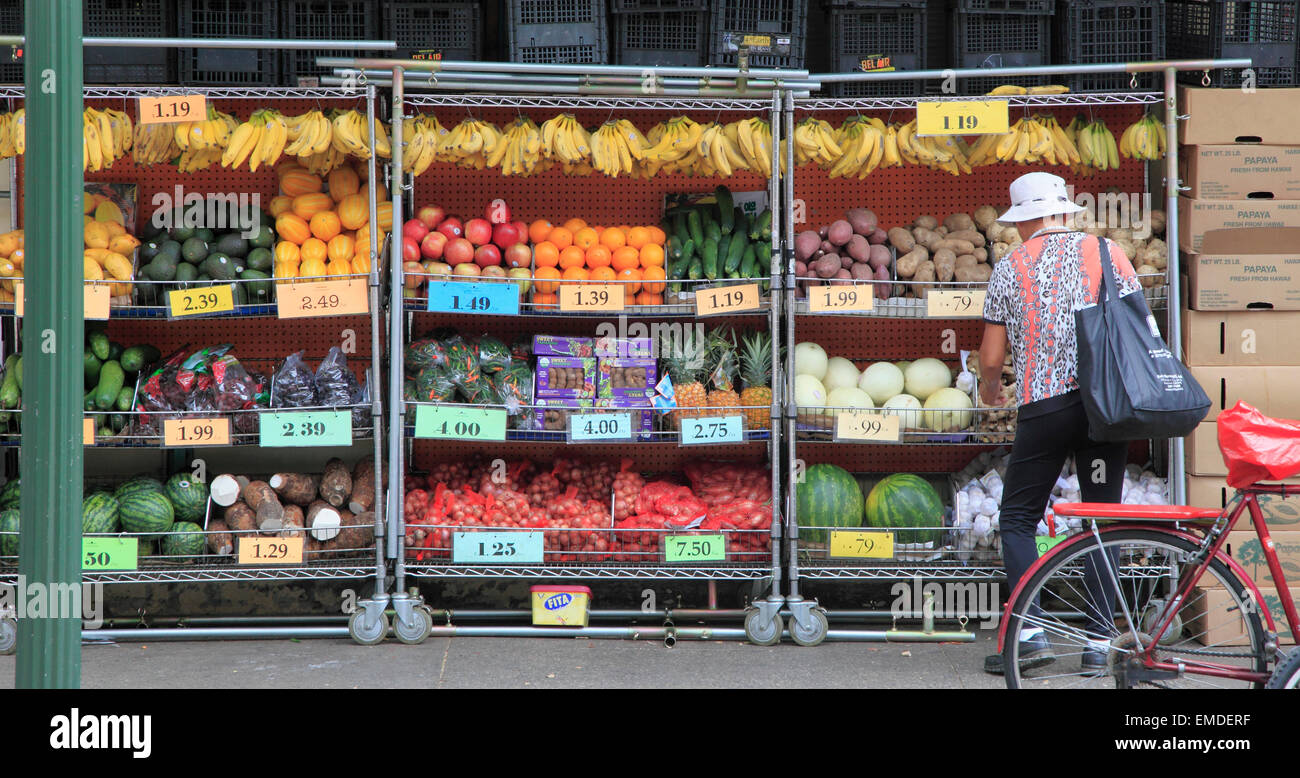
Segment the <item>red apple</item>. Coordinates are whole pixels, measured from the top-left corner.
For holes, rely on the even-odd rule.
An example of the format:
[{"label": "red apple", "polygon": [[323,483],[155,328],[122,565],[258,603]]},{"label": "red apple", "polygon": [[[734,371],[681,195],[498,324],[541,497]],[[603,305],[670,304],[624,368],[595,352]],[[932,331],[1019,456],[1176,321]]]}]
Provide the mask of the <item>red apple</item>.
[{"label": "red apple", "polygon": [[411,237],[418,243],[423,240],[430,230],[423,222],[418,219],[410,219],[403,224],[402,231],[402,235]]},{"label": "red apple", "polygon": [[496,246],[490,244],[486,244],[479,247],[474,253],[474,262],[481,267],[500,266],[502,258],[500,251]]},{"label": "red apple", "polygon": [[458,276],[480,276],[482,270],[479,265],[470,262],[457,264],[453,269],[453,275]]},{"label": "red apple", "polygon": [[419,244],[415,239],[405,236],[402,239],[402,258],[404,262],[417,262],[421,257]]},{"label": "red apple", "polygon": [[465,224],[464,229],[465,237],[476,246],[482,246],[491,242],[492,236],[492,225],[487,221],[483,219],[473,219]]},{"label": "red apple", "polygon": [[443,257],[448,264],[458,265],[473,262],[475,249],[473,245],[467,239],[458,237],[449,241],[444,248]]},{"label": "red apple", "polygon": [[518,242],[527,243],[529,240],[529,233],[528,224],[522,221],[514,221],[510,224],[513,226],[518,237]]},{"label": "red apple", "polygon": [[481,273],[483,277],[498,278],[505,278],[506,272],[504,268],[494,265],[488,265],[490,266],[483,267]]},{"label": "red apple", "polygon": [[464,235],[464,228],[460,219],[453,216],[445,218],[436,229],[450,239],[459,238]]},{"label": "red apple", "polygon": [[508,205],[503,199],[495,199],[489,203],[485,211],[486,219],[492,224],[508,224],[511,220],[511,213]]},{"label": "red apple", "polygon": [[418,212],[416,216],[429,230],[435,230],[442,222],[446,217],[445,211],[440,207],[432,205],[428,205],[421,208]]},{"label": "red apple", "polygon": [[530,268],[532,260],[532,251],[525,243],[515,243],[505,250],[504,258],[506,265],[512,268]]},{"label": "red apple", "polygon": [[[513,226],[508,223],[494,225],[493,231],[492,243],[503,250],[512,245],[518,243],[521,239]],[[523,237],[526,239],[526,232]]]},{"label": "red apple", "polygon": [[425,269],[422,265],[414,261],[403,261],[403,271],[404,275],[403,282],[404,286],[409,289],[417,289],[426,279],[424,275]]},{"label": "red apple", "polygon": [[435,277],[435,280],[448,280],[444,278],[452,273],[452,266],[442,262],[431,261],[424,263],[425,272],[430,275]]},{"label": "red apple", "polygon": [[446,235],[440,232],[434,231],[430,231],[423,239],[420,244],[421,255],[426,259],[435,260],[442,259],[445,248],[449,241]]}]

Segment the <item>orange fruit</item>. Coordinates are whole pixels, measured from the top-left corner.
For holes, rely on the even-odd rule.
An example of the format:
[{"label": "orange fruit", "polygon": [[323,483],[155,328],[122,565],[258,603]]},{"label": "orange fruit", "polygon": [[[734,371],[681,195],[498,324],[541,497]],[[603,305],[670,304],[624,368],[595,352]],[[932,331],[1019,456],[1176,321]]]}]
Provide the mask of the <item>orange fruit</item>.
[{"label": "orange fruit", "polygon": [[575,267],[579,268],[583,267],[585,260],[585,254],[583,250],[575,246],[571,246],[562,250],[559,255],[559,268],[566,269]]},{"label": "orange fruit", "polygon": [[612,255],[610,250],[606,247],[602,245],[595,245],[588,249],[585,254],[585,259],[587,267],[592,268],[599,268],[608,267],[612,261]]},{"label": "orange fruit", "polygon": [[645,292],[643,291],[637,295],[633,304],[641,306],[663,305],[663,296],[657,293]]},{"label": "orange fruit", "polygon": [[634,269],[638,268],[640,264],[639,253],[636,249],[625,246],[618,249],[613,253],[612,264],[616,271],[622,271],[626,269]]},{"label": "orange fruit", "polygon": [[562,250],[572,245],[573,239],[573,232],[565,227],[555,227],[549,233],[546,240],[553,244],[558,250]]},{"label": "orange fruit", "polygon": [[586,227],[576,231],[573,236],[573,245],[584,251],[599,242],[599,236],[596,230]]},{"label": "orange fruit", "polygon": [[580,266],[566,268],[562,273],[562,277],[565,281],[574,282],[583,282],[589,280],[589,275],[588,270]]},{"label": "orange fruit", "polygon": [[332,211],[319,211],[310,218],[310,230],[313,236],[323,241],[327,242],[336,236],[340,234],[342,228],[338,215]]},{"label": "orange fruit", "polygon": [[564,223],[563,227],[572,233],[576,233],[578,231],[587,227],[586,221],[576,217],[570,219]]},{"label": "orange fruit", "polygon": [[552,307],[556,306],[558,302],[558,296],[554,293],[548,293],[538,292],[533,295],[532,302],[534,306],[543,307]]},{"label": "orange fruit", "polygon": [[613,251],[627,245],[627,238],[622,229],[615,227],[602,231],[599,238],[600,244]]},{"label": "orange fruit", "polygon": [[651,234],[651,242],[663,246],[666,242],[667,236],[663,229],[657,226],[650,226],[646,228]]},{"label": "orange fruit", "polygon": [[539,267],[535,272],[536,286],[536,290],[541,293],[554,293],[559,286],[554,282],[560,278],[561,274],[555,267]]},{"label": "orange fruit", "polygon": [[658,266],[648,266],[642,272],[642,277],[644,281],[643,287],[646,292],[655,293],[663,293],[665,286],[664,281],[666,277],[664,269]]},{"label": "orange fruit", "polygon": [[640,249],[639,257],[640,263],[643,267],[650,267],[654,266],[663,268],[664,262],[664,252],[662,247],[652,243],[648,243]]},{"label": "orange fruit", "polygon": [[538,242],[534,249],[535,264],[539,267],[554,267],[558,265],[559,259],[559,250],[554,244],[548,241]]},{"label": "orange fruit", "polygon": [[625,297],[630,298],[640,289],[642,276],[640,271],[635,268],[628,268],[618,272],[617,279],[622,282],[625,282]]},{"label": "orange fruit", "polygon": [[647,228],[638,226],[630,229],[627,234],[627,245],[639,249],[651,241],[652,237],[651,234]]},{"label": "orange fruit", "polygon": [[590,281],[610,282],[616,280],[616,273],[612,268],[605,266],[593,268],[590,273]]},{"label": "orange fruit", "polygon": [[528,238],[535,244],[539,244],[547,240],[547,238],[553,227],[550,222],[544,219],[537,219],[528,227]]}]

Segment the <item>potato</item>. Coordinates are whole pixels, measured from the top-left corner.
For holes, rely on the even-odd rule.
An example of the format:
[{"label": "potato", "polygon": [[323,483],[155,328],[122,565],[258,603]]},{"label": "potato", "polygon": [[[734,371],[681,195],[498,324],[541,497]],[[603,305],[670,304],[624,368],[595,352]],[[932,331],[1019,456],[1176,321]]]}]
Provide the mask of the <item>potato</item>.
[{"label": "potato", "polygon": [[1157,209],[1150,211],[1149,219],[1151,231],[1153,235],[1164,235],[1166,229],[1167,219],[1165,211]]},{"label": "potato", "polygon": [[978,262],[987,262],[989,256],[987,248],[976,248],[973,253]]},{"label": "potato", "polygon": [[999,212],[992,205],[983,205],[976,209],[973,215],[973,219],[976,225],[982,230],[995,223]]},{"label": "potato", "polygon": [[1114,242],[1120,249],[1124,253],[1125,257],[1132,258],[1137,254],[1136,246],[1129,240],[1119,240]]},{"label": "potato", "polygon": [[975,247],[983,247],[986,243],[985,235],[977,230],[971,229],[954,232],[949,234],[947,239],[954,240],[965,240],[971,243]]},{"label": "potato", "polygon": [[955,264],[955,268],[972,267],[980,263],[980,260],[974,254],[964,254],[956,257]]},{"label": "potato", "polygon": [[847,254],[854,260],[861,262],[867,262],[871,255],[871,245],[866,238],[859,234],[855,234],[851,238],[846,246]]},{"label": "potato", "polygon": [[836,246],[828,240],[823,240],[820,245],[819,249],[823,254],[830,253],[837,253],[837,246]]},{"label": "potato", "polygon": [[849,210],[846,214],[846,219],[850,224],[854,233],[866,237],[874,233],[878,226],[878,220],[875,214],[871,210],[864,208],[857,208]]},{"label": "potato", "polygon": [[[875,290],[876,297],[880,299],[888,299],[891,291],[891,284],[887,283],[878,283],[873,285]],[[878,268],[875,272],[875,280],[880,281],[890,281],[890,275],[887,268]]]},{"label": "potato", "polygon": [[796,260],[807,262],[819,248],[821,240],[817,233],[810,230],[799,232],[795,240],[795,254]]},{"label": "potato", "polygon": [[926,282],[932,282],[936,279],[935,270],[935,262],[928,260],[919,265],[912,279],[916,283]]},{"label": "potato", "polygon": [[875,276],[875,270],[869,264],[861,263],[856,263],[849,269],[852,276],[855,280],[872,280]]},{"label": "potato", "polygon": [[945,248],[935,250],[933,257],[936,279],[942,282],[952,281],[955,266],[956,256],[954,252]]},{"label": "potato", "polygon": [[829,284],[833,286],[848,285],[852,280],[852,273],[847,269],[841,268],[831,280]]},{"label": "potato", "polygon": [[1014,226],[1005,226],[1001,233],[1001,238],[1004,242],[1011,243],[1017,243],[1021,242],[1021,237],[1018,228]]},{"label": "potato", "polygon": [[873,268],[888,268],[893,258],[888,248],[882,245],[874,245],[870,247],[868,260]]},{"label": "potato", "polygon": [[1140,278],[1141,286],[1149,288],[1155,286],[1160,279],[1155,276],[1161,272],[1152,265],[1141,265],[1136,268],[1136,271],[1139,276],[1151,276]]},{"label": "potato", "polygon": [[913,231],[915,242],[927,247],[929,249],[936,243],[943,239],[942,235],[930,229],[922,227],[916,227]]},{"label": "potato", "polygon": [[853,257],[847,254],[845,254],[840,257],[841,267],[845,269],[851,268],[856,263]]},{"label": "potato", "polygon": [[878,226],[868,238],[869,242],[874,245],[878,245],[886,243],[887,239],[887,232]]},{"label": "potato", "polygon": [[928,215],[924,215],[917,218],[914,223],[916,227],[933,230],[938,227],[939,223],[935,217]]},{"label": "potato", "polygon": [[1133,242],[1133,235],[1132,230],[1120,228],[1112,228],[1107,230],[1107,237],[1117,242],[1124,241]]},{"label": "potato", "polygon": [[969,230],[974,226],[974,222],[970,215],[963,213],[954,213],[946,217],[943,223],[950,233],[958,231]]},{"label": "potato", "polygon": [[796,260],[795,265],[795,273],[796,277],[801,278],[806,277],[809,272],[808,266],[805,262]]},{"label": "potato", "polygon": [[835,254],[827,254],[813,263],[812,262],[811,268],[819,278],[830,278],[835,276],[842,266],[839,256]]},{"label": "potato", "polygon": [[889,243],[900,252],[906,252],[911,251],[916,244],[916,240],[911,232],[902,228],[896,227],[888,230]]},{"label": "potato", "polygon": [[992,264],[995,264],[1007,255],[1010,251],[1009,244],[1002,242],[998,242],[993,244],[991,256]]},{"label": "potato", "polygon": [[843,246],[848,243],[854,233],[852,225],[847,220],[837,220],[828,226],[827,240],[836,247]]},{"label": "potato", "polygon": [[955,280],[962,283],[984,283],[988,281],[991,276],[992,270],[992,266],[985,264],[978,264],[970,267],[960,268],[955,272]]},{"label": "potato", "polygon": [[929,247],[936,253],[941,250],[947,250],[952,252],[954,256],[961,254],[968,254],[973,252],[975,247],[968,241],[949,238],[938,242]]},{"label": "potato", "polygon": [[895,268],[899,278],[912,278],[921,262],[927,258],[922,249],[914,249],[913,251],[903,255],[898,258]]}]

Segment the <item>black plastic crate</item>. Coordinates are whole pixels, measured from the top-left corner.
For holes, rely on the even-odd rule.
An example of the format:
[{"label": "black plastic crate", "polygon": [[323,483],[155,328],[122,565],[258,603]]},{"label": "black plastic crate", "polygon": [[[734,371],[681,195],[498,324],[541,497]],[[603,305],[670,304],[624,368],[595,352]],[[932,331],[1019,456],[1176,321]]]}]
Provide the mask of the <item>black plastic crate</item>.
[{"label": "black plastic crate", "polygon": [[698,10],[654,10],[616,13],[613,20],[614,31],[613,52],[614,63],[621,65],[694,67],[703,65],[706,57],[707,12]]},{"label": "black plastic crate", "polygon": [[605,0],[506,0],[510,16],[508,41],[511,61],[525,63],[607,64],[610,56],[609,35],[606,20],[607,7]]},{"label": "black plastic crate", "polygon": [[425,58],[433,51],[439,59],[474,61],[482,58],[482,16],[479,2],[449,2],[445,0],[384,0],[384,25],[388,38],[397,43],[398,48],[393,57],[401,59],[414,57]]},{"label": "black plastic crate", "polygon": [[1056,0],[958,0],[958,10],[962,12],[1027,14],[1039,14],[1052,15],[1054,11],[1053,5]]},{"label": "black plastic crate", "polygon": [[[367,0],[281,0],[283,37],[288,40],[374,40],[378,39],[379,17],[375,4]],[[315,58],[324,56],[345,57],[377,56],[379,52],[344,49],[295,49],[286,51],[284,69],[288,80],[291,85],[304,78],[316,78],[333,74],[333,69],[317,66]]]},{"label": "black plastic crate", "polygon": [[[87,37],[114,37],[167,38],[176,36],[176,22],[173,3],[162,0],[83,0],[83,35]],[[85,47],[83,54],[84,82],[91,84],[165,84],[176,82],[176,57],[174,48],[112,47]]]},{"label": "black plastic crate", "polygon": [[[1074,0],[1062,3],[1056,18],[1055,47],[1058,62],[1065,64],[1087,64],[1163,60],[1166,55],[1165,3],[1161,0]],[[1070,76],[1066,82],[1072,91],[1124,91],[1132,89],[1150,90],[1162,87],[1163,73],[1138,73],[1135,86],[1133,74],[1118,73],[1114,74],[1082,74]]]},{"label": "black plastic crate", "polygon": [[[183,0],[179,4],[179,37],[205,39],[275,39],[280,38],[279,9],[276,0]],[[263,48],[235,49],[209,49],[185,48],[178,51],[180,80],[182,84],[204,86],[232,85],[245,86],[272,86],[281,84],[280,52]]]},{"label": "black plastic crate", "polygon": [[[0,34],[9,35],[22,35],[24,28],[23,24],[25,0],[0,0]],[[11,84],[21,84],[24,80],[24,72],[23,63],[13,61],[11,53],[8,47],[0,47],[0,83]]]},{"label": "black plastic crate", "polygon": [[[959,10],[954,13],[952,49],[955,67],[961,69],[980,68],[1044,66],[1051,63],[1051,17],[1050,6],[1048,12],[1016,13],[999,10],[995,12],[971,12]],[[1039,85],[1048,83],[1045,76],[964,78],[957,81],[958,92],[965,94],[983,94],[1002,84]]]},{"label": "black plastic crate", "polygon": [[713,4],[709,41],[709,63],[716,66],[737,67],[738,49],[747,35],[765,39],[771,51],[752,51],[748,58],[750,68],[781,68],[802,69],[805,61],[806,27],[808,8],[807,0],[719,0]]},{"label": "black plastic crate", "polygon": [[610,12],[617,13],[658,10],[708,10],[708,0],[610,0]]},{"label": "black plastic crate", "polygon": [[[1297,68],[1298,24],[1300,0],[1267,0],[1254,2],[1169,0],[1167,4],[1168,26],[1168,55],[1174,59],[1231,58],[1248,57],[1252,59],[1256,86],[1297,86],[1300,72]],[[1215,70],[1210,73],[1211,85],[1217,87],[1242,85],[1243,73],[1239,70]],[[1180,80],[1201,84],[1202,73],[1184,72],[1179,75]]]},{"label": "black plastic crate", "polygon": [[[830,21],[833,70],[843,73],[861,70],[863,60],[874,57],[888,57],[890,66],[898,70],[919,70],[927,68],[928,2],[888,1],[879,2],[852,2],[838,3],[830,9]],[[871,82],[839,83],[835,85],[835,94],[839,96],[918,96],[923,94],[924,84],[920,79]]]}]

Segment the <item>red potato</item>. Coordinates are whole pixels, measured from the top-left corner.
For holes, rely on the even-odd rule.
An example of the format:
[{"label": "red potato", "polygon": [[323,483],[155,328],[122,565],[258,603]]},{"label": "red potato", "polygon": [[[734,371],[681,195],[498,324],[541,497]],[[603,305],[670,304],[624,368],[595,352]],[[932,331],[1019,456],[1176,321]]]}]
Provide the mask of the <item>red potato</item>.
[{"label": "red potato", "polygon": [[878,220],[875,214],[871,210],[864,208],[856,208],[849,210],[846,214],[847,221],[849,222],[854,233],[864,236],[868,236],[874,233],[878,226]]},{"label": "red potato", "polygon": [[887,231],[880,227],[877,227],[868,238],[869,242],[874,245],[878,245],[886,243],[888,239],[888,235]]},{"label": "red potato", "polygon": [[848,243],[854,233],[852,225],[847,220],[838,220],[829,225],[828,229],[827,240],[835,246],[843,246]]},{"label": "red potato", "polygon": [[795,261],[795,274],[797,278],[802,278],[808,275],[809,271],[807,263],[800,261]]},{"label": "red potato", "polygon": [[813,263],[811,267],[818,277],[823,278],[833,278],[842,267],[839,255],[828,253],[820,259]]},{"label": "red potato", "polygon": [[888,268],[892,261],[892,254],[886,246],[877,244],[870,246],[868,260],[869,263],[873,269]]},{"label": "red potato", "polygon": [[856,234],[851,237],[846,246],[847,254],[854,260],[858,262],[865,262],[869,261],[871,253],[871,245],[865,237]]},{"label": "red potato", "polygon": [[875,278],[875,272],[870,265],[863,263],[856,263],[850,268],[850,272],[854,280],[864,281],[871,280]]},{"label": "red potato", "polygon": [[852,256],[846,255],[841,256],[841,267],[846,270],[852,267],[856,264]]},{"label": "red potato", "polygon": [[820,249],[824,254],[837,253],[837,246],[828,240],[824,240],[820,245]]},{"label": "red potato", "polygon": [[821,244],[821,237],[814,231],[808,230],[799,233],[795,240],[795,256],[797,260],[808,261],[819,248]]},{"label": "red potato", "polygon": [[[877,298],[882,299],[888,299],[891,291],[891,284],[887,283],[878,283],[874,285]],[[874,275],[876,281],[890,281],[890,275],[888,267],[876,268]]]},{"label": "red potato", "polygon": [[847,269],[841,268],[829,282],[831,286],[849,285],[852,281],[852,273]]}]

